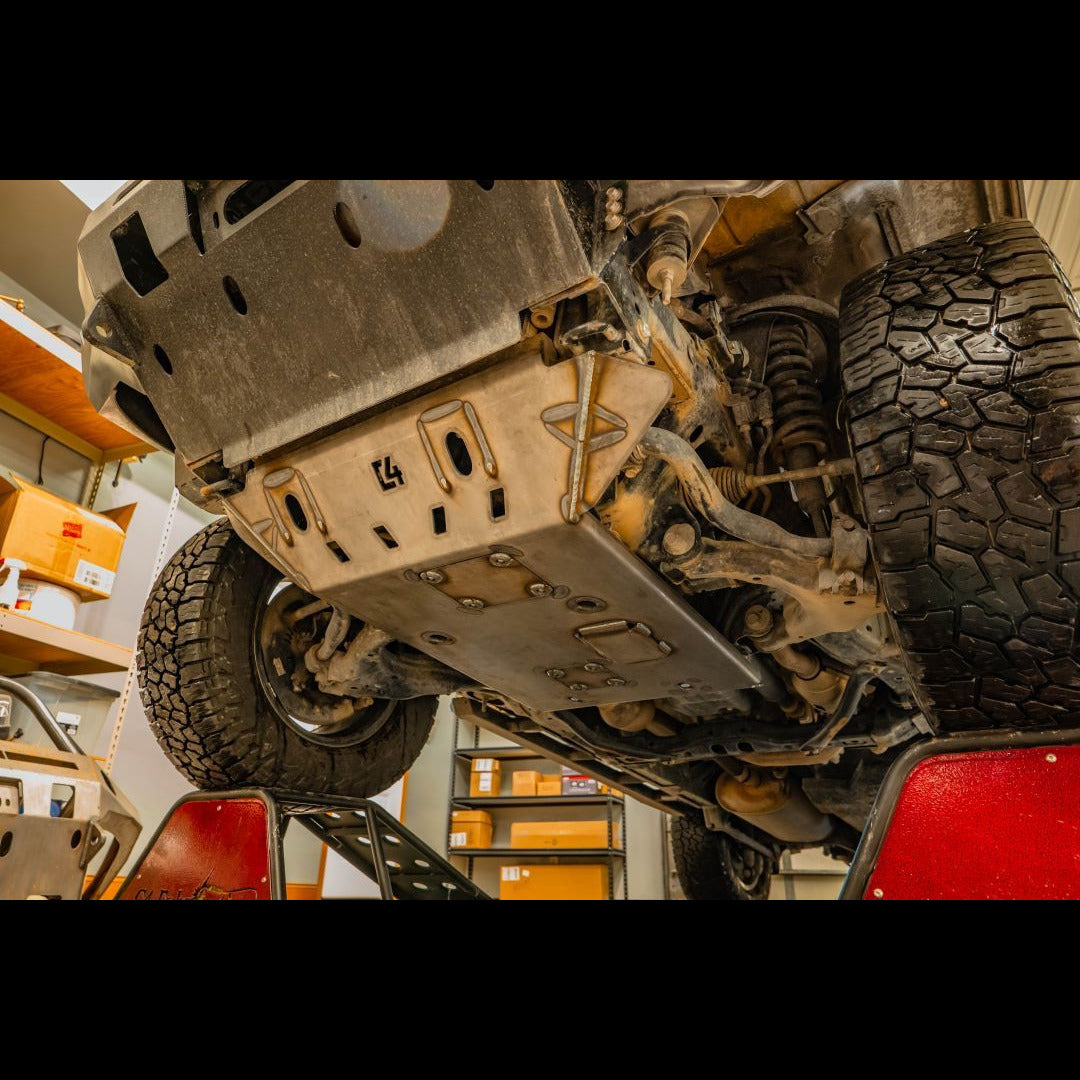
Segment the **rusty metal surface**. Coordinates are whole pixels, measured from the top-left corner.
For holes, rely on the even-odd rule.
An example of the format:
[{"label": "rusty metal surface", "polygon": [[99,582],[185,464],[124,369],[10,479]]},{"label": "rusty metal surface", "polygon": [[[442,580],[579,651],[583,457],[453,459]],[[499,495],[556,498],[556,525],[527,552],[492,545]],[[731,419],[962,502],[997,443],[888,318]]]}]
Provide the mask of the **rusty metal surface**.
[{"label": "rusty metal surface", "polygon": [[[257,456],[449,375],[518,341],[521,312],[589,278],[588,261],[556,181],[435,181],[297,180],[238,220],[229,222],[228,201],[242,182],[146,181],[91,214],[79,243],[87,305],[84,358],[88,386],[99,408],[122,381],[148,394],[185,462],[193,463],[222,451],[226,466]],[[141,296],[125,275],[114,234],[137,215],[164,277]]]},{"label": "rusty metal surface", "polygon": [[842,289],[852,278],[892,256],[989,221],[1024,216],[1023,192],[1017,180],[854,180],[839,181],[790,181],[765,199],[733,199],[705,244],[713,287],[740,305],[777,293],[805,293],[834,305]]},{"label": "rusty metal surface", "polygon": [[640,364],[589,354],[550,367],[535,353],[510,360],[318,443],[260,465],[248,473],[245,490],[225,500],[230,517],[243,536],[301,586],[475,679],[537,709],[680,695],[689,689],[746,687],[758,681],[740,654],[586,511],[599,499],[672,391],[668,374]]}]

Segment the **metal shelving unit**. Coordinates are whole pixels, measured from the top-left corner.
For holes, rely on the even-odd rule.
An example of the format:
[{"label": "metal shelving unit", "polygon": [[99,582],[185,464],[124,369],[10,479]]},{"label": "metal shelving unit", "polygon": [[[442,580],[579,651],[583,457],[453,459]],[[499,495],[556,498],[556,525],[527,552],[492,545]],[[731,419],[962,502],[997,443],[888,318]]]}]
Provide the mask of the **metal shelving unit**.
[{"label": "metal shelving unit", "polygon": [[487,797],[455,797],[451,800],[455,808],[468,809],[501,808],[507,807],[604,805],[612,801],[620,805],[622,801],[608,795],[586,795],[572,796],[509,796]]},{"label": "metal shelving unit", "polygon": [[[607,822],[607,846],[602,848],[515,848],[504,846],[479,849],[447,848],[448,858],[464,860],[466,877],[474,881],[475,859],[492,859],[506,863],[523,862],[572,863],[605,861],[608,868],[608,899],[615,900],[617,891],[623,899],[628,899],[627,842],[624,799],[611,794],[552,796],[500,796],[480,797],[456,794],[464,783],[466,792],[472,760],[476,758],[492,758],[504,761],[527,761],[548,762],[554,767],[556,763],[536,752],[517,746],[479,746],[480,729],[472,724],[471,746],[461,746],[462,721],[455,718],[447,825],[449,836],[452,811],[458,809],[479,809],[497,811],[512,811],[516,809],[595,806],[604,808]],[[621,825],[621,848],[615,845],[615,823]],[[616,889],[616,878],[621,879]]]}]

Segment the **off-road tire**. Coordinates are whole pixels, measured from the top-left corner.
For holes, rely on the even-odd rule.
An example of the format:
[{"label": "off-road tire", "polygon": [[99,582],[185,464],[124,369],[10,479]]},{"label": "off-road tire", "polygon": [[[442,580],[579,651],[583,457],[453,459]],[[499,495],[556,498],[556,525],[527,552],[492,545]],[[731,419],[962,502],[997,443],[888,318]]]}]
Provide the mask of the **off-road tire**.
[{"label": "off-road tire", "polygon": [[436,699],[429,697],[400,702],[395,713],[366,743],[338,748],[312,742],[283,722],[268,704],[253,671],[252,624],[263,588],[276,571],[241,540],[224,518],[199,531],[167,562],[146,603],[138,641],[138,673],[142,702],[155,737],[177,769],[200,789],[222,789],[251,785],[309,793],[369,797],[387,789],[406,772],[424,745],[434,721]]},{"label": "off-road tire", "polygon": [[772,865],[768,862],[752,888],[748,889],[739,879],[733,864],[733,856],[741,854],[740,845],[725,834],[708,830],[702,821],[687,816],[671,819],[671,841],[676,871],[685,897],[690,900],[763,900],[768,898],[772,872]]},{"label": "off-road tire", "polygon": [[841,362],[847,422],[880,583],[917,696],[928,718],[944,731],[1080,724],[1080,667],[1076,660],[1077,595],[1080,590],[1080,310],[1060,266],[1030,222],[1014,221],[975,228],[896,258],[850,283],[841,300]]}]

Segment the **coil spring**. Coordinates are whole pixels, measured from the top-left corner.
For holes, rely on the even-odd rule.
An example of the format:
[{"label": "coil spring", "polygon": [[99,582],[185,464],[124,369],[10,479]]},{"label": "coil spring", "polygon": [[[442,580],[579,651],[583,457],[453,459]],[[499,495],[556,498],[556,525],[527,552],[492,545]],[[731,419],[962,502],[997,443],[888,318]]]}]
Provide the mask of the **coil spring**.
[{"label": "coil spring", "polygon": [[[777,322],[773,325],[768,347],[765,380],[772,394],[774,421],[773,444],[786,468],[794,468],[813,463],[827,454],[829,447],[829,431],[820,390],[815,380],[812,361],[807,346],[807,331],[802,323],[792,319]],[[791,453],[801,447],[811,448],[814,461],[806,454],[795,456],[806,460],[793,460]]]}]

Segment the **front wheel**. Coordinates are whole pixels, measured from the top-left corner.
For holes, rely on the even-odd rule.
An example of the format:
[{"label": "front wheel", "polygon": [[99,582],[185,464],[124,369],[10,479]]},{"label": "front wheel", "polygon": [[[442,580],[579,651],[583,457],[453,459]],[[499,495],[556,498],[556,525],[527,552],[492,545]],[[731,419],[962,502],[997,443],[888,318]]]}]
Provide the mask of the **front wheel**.
[{"label": "front wheel", "polygon": [[144,611],[138,643],[138,668],[141,697],[155,737],[177,769],[199,789],[257,786],[316,794],[370,797],[388,788],[406,772],[422,749],[433,723],[437,701],[433,696],[402,701],[336,697],[319,692],[302,667],[302,648],[316,641],[328,611],[307,613],[320,605],[290,583],[238,537],[224,518],[201,530],[173,556],[154,585]]},{"label": "front wheel", "polygon": [[1080,595],[1080,307],[1049,249],[1029,222],[1016,221],[984,226],[907,253],[860,277],[847,288],[841,302],[841,361],[847,419],[878,577],[920,705],[940,731],[1075,725],[1080,707],[1080,647],[1077,636]]},{"label": "front wheel", "polygon": [[773,867],[772,861],[757,851],[738,843],[725,834],[709,830],[702,821],[679,816],[671,821],[671,836],[675,865],[680,884],[688,900],[765,900],[769,895]]}]

